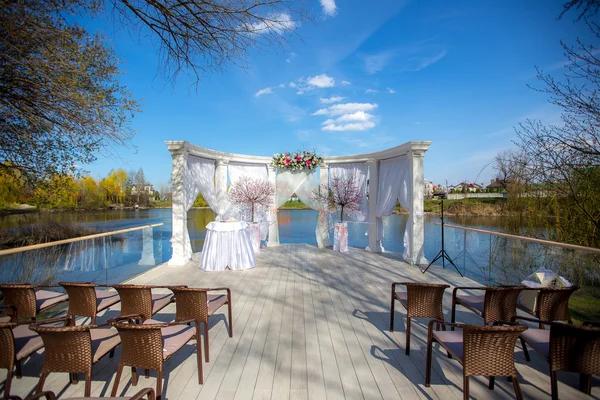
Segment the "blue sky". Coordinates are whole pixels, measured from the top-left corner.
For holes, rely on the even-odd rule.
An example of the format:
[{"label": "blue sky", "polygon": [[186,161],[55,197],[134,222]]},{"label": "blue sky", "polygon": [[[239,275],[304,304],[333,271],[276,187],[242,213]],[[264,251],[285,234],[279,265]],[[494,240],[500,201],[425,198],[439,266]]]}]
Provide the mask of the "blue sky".
[{"label": "blue sky", "polygon": [[[550,124],[559,120],[559,110],[547,103],[547,96],[529,89],[526,84],[538,86],[534,66],[560,75],[564,60],[559,40],[570,43],[587,33],[582,23],[573,23],[572,15],[556,21],[562,7],[562,1],[504,1],[500,2],[448,1],[368,1],[323,0],[306,2],[315,23],[306,22],[295,26],[296,35],[285,48],[250,52],[249,69],[230,66],[224,72],[205,76],[194,89],[192,77],[181,73],[173,85],[158,74],[157,48],[144,32],[133,35],[125,31],[104,30],[108,41],[123,60],[121,81],[142,104],[143,111],[134,117],[133,126],[137,132],[133,142],[137,149],[118,148],[118,158],[100,156],[97,162],[85,167],[95,177],[103,177],[113,168],[144,169],[147,179],[157,187],[168,182],[171,170],[171,159],[164,140],[186,140],[199,146],[227,152],[269,156],[277,152],[312,149],[323,155],[357,154],[381,150],[411,141],[429,140],[433,142],[425,157],[425,177],[437,184],[445,182],[456,184],[463,180],[489,183],[494,174],[491,164],[482,170],[498,152],[514,147],[514,126],[528,118],[536,118]],[[110,26],[96,20],[95,26]]]}]

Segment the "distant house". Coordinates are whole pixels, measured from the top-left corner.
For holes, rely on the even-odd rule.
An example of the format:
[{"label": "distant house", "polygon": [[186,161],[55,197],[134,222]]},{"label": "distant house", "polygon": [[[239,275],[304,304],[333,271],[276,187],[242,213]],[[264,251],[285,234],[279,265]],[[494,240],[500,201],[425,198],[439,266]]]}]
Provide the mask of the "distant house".
[{"label": "distant house", "polygon": [[489,185],[486,186],[486,189],[493,191],[504,191],[505,189],[505,187],[503,183],[500,179],[492,179]]},{"label": "distant house", "polygon": [[295,202],[299,201],[299,199],[295,193],[293,193],[289,200],[291,202]]},{"label": "distant house", "polygon": [[466,187],[466,192],[474,193],[485,188],[481,185],[476,183],[472,183],[462,182],[453,187],[452,190],[458,192],[464,192]]},{"label": "distant house", "polygon": [[145,193],[149,195],[153,195],[155,191],[152,184],[136,184],[131,187],[131,193],[134,194],[140,194]]},{"label": "distant house", "polygon": [[432,197],[435,190],[435,186],[432,182],[425,179],[424,190],[424,194],[425,198],[430,198]]}]

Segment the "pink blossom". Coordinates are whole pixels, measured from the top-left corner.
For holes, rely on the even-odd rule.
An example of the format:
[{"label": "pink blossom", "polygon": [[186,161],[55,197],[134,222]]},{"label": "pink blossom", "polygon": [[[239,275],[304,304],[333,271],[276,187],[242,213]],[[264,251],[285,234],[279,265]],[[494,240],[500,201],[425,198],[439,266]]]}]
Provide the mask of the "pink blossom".
[{"label": "pink blossom", "polygon": [[309,160],[307,160],[306,163],[307,166],[310,166],[311,165],[311,161]]},{"label": "pink blossom", "polygon": [[288,164],[292,161],[288,158],[286,158],[285,161],[286,164]]},{"label": "pink blossom", "polygon": [[297,158],[296,156],[296,161],[301,161],[302,159],[302,157],[298,156]]}]

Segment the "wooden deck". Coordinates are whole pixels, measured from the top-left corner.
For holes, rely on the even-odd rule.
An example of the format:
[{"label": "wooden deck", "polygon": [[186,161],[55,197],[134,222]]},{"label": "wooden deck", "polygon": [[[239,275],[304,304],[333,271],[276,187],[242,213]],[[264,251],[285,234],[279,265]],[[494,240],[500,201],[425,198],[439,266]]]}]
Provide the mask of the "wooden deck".
[{"label": "wooden deck", "polygon": [[[389,294],[391,281],[413,281],[446,282],[453,286],[474,283],[435,266],[426,275],[401,261],[394,254],[372,254],[353,248],[347,255],[300,244],[263,249],[257,258],[258,266],[250,271],[203,272],[196,261],[182,267],[160,266],[136,278],[130,282],[159,285],[180,284],[201,287],[227,286],[232,289],[234,338],[228,338],[223,315],[213,315],[210,332],[210,363],[204,363],[205,385],[197,383],[195,346],[189,344],[172,358],[165,366],[164,398],[174,399],[399,399],[428,398],[462,399],[462,374],[460,365],[436,349],[433,358],[434,371],[430,388],[425,388],[426,320],[414,320],[410,357],[404,354],[404,310],[399,306],[394,333],[389,332]],[[527,398],[550,398],[550,385],[546,363],[532,350],[532,363],[525,362],[521,349],[517,347],[515,356],[522,389]],[[118,349],[114,358],[101,360],[93,369],[92,396],[109,396],[120,354]],[[23,379],[13,381],[12,394],[24,397],[34,391],[43,359],[40,352],[23,365]],[[471,393],[474,398],[514,398],[513,387],[504,379],[498,379],[494,392],[487,389],[487,378],[471,378]],[[67,374],[54,373],[49,376],[44,389],[54,391],[63,398],[83,395],[84,384],[69,385]],[[578,375],[560,372],[559,391],[561,398],[586,398],[577,389]],[[144,387],[155,387],[155,373],[148,379],[140,377],[137,388],[129,385],[130,371],[125,370],[119,388],[119,394],[132,394]],[[456,318],[462,322],[481,323],[481,319],[459,307]],[[170,322],[174,316],[175,305],[170,305],[155,318]],[[448,320],[452,291],[446,291],[445,310]],[[597,399],[600,395],[600,382],[595,378],[593,393]],[[117,314],[114,308],[100,318],[100,322]],[[0,370],[0,381],[6,376],[5,370]]]}]

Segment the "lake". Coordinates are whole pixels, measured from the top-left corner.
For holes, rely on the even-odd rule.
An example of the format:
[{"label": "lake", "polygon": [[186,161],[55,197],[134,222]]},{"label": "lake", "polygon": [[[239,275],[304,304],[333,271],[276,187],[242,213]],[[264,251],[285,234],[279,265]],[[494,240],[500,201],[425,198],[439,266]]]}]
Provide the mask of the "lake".
[{"label": "lake", "polygon": [[[59,277],[65,280],[81,280],[113,282],[131,277],[157,264],[168,261],[171,256],[171,209],[151,209],[147,210],[127,210],[76,212],[54,212],[14,215],[0,217],[0,229],[6,232],[21,226],[50,221],[75,223],[94,227],[102,231],[111,231],[150,224],[164,223],[144,237],[140,231],[121,235],[119,241],[104,240],[91,243],[87,241],[61,249],[60,262],[66,263]],[[466,233],[461,230],[446,228],[446,249],[462,273],[480,281],[490,280],[489,273],[484,267],[490,258],[490,235]],[[278,215],[280,243],[306,243],[316,245],[315,230],[318,213],[312,210],[279,210]],[[392,215],[384,218],[384,236],[383,245],[386,251],[403,253],[403,237],[408,215]],[[188,214],[188,226],[193,252],[202,251],[206,225],[214,219],[214,213],[208,209],[191,209]],[[425,257],[432,260],[441,248],[441,232],[439,216],[425,215]],[[495,231],[499,229],[500,221],[494,217],[462,217],[446,216],[446,223],[474,227]],[[368,245],[367,224],[349,223],[349,246],[364,248]],[[14,274],[15,266],[28,261],[7,256],[0,258],[0,264],[4,267],[0,277],[4,280],[10,279],[7,270]],[[141,265],[140,256],[145,242],[150,237],[152,265]],[[35,257],[46,256],[46,250]],[[469,252],[462,251],[466,244]],[[26,275],[23,279],[34,279]]]}]

